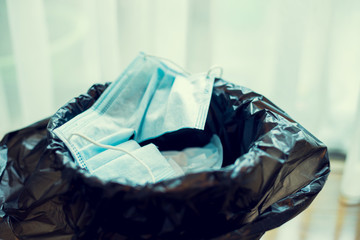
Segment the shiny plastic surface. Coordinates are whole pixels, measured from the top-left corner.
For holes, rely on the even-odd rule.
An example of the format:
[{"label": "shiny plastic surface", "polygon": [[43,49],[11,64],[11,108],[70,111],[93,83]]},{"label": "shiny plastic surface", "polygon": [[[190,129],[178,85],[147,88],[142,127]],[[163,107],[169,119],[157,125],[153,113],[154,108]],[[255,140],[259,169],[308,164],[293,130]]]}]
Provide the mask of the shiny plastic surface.
[{"label": "shiny plastic surface", "polygon": [[189,174],[178,178],[144,186],[133,187],[110,182],[104,182],[78,168],[66,147],[51,131],[91,106],[108,85],[95,85],[85,94],[73,99],[56,112],[50,119],[46,119],[20,130],[6,134],[0,144],[0,233],[2,239],[58,239],[259,239],[265,231],[279,226],[294,217],[308,206],[323,187],[330,170],[326,146],[266,98],[248,89],[217,79],[215,83],[208,116],[204,132],[189,129],[164,135],[152,141],[162,149],[181,149],[189,145],[204,145],[213,134],[217,134],[221,139],[224,150],[224,167],[219,170]]}]

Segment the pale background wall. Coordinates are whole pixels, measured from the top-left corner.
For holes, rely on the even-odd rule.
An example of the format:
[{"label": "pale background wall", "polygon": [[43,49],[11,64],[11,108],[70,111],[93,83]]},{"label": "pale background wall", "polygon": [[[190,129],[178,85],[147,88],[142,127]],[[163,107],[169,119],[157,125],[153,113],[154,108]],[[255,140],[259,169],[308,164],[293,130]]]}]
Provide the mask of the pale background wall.
[{"label": "pale background wall", "polygon": [[225,80],[248,87],[266,96],[287,112],[333,150],[347,151],[356,128],[360,125],[359,121],[355,122],[356,112],[360,113],[359,95],[360,79],[360,0],[304,0],[300,1],[282,0],[177,0],[108,0],[104,1],[88,0],[0,0],[0,135],[51,115],[71,98],[85,92],[94,83],[113,81],[140,51],[168,58],[178,63],[193,73],[207,71],[209,67],[215,64],[223,66]]}]

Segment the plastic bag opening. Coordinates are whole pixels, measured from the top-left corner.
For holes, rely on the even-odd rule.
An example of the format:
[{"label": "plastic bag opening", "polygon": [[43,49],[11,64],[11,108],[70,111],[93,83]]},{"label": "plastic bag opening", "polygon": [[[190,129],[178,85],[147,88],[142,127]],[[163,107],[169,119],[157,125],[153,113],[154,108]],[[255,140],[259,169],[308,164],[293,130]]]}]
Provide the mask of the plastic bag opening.
[{"label": "plastic bag opening", "polygon": [[183,149],[191,140],[203,147],[214,133],[220,138],[223,148],[223,166],[220,170],[192,173],[181,177],[143,186],[133,187],[121,184],[101,181],[77,167],[65,145],[52,133],[53,129],[63,124],[91,106],[108,85],[95,85],[85,94],[73,99],[56,112],[52,118],[6,135],[0,144],[7,152],[6,156],[0,155],[1,161],[6,162],[6,166],[0,177],[1,208],[5,215],[1,225],[9,227],[19,239],[199,239],[258,239],[266,231],[279,226],[294,217],[308,206],[323,187],[330,170],[326,146],[274,104],[263,96],[243,87],[238,86],[216,78],[204,132],[198,133],[187,131],[180,133],[171,133],[152,140],[164,150],[172,143],[174,148]]}]

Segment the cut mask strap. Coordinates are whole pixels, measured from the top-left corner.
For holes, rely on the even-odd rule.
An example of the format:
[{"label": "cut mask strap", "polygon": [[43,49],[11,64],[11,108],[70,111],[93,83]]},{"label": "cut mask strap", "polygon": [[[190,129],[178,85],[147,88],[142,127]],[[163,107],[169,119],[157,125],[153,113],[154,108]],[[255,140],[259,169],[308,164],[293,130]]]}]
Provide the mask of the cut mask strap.
[{"label": "cut mask strap", "polygon": [[153,182],[155,183],[155,178],[151,170],[148,165],[134,155],[130,152],[124,149],[117,147],[109,145],[99,143],[88,137],[80,133],[73,133],[69,136],[68,141],[70,142],[71,137],[75,136],[75,135],[80,137],[88,141],[97,146],[107,149],[109,149],[123,152],[127,154],[135,159],[146,168],[148,172],[151,177]]},{"label": "cut mask strap", "polygon": [[223,72],[223,68],[221,66],[215,65],[211,67],[210,67],[206,75],[208,77],[210,77],[210,73],[211,75],[214,71],[215,70],[219,70],[219,74],[218,78],[222,78]]}]

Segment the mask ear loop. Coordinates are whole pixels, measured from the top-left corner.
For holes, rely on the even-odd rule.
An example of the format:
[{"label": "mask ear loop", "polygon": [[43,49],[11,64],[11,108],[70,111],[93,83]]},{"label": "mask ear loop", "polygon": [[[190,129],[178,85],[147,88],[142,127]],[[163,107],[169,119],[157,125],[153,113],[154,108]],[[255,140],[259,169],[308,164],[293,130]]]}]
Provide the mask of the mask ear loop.
[{"label": "mask ear loop", "polygon": [[191,73],[189,72],[184,68],[178,64],[171,60],[167,58],[156,56],[154,55],[144,54],[145,59],[147,57],[159,58],[158,59],[166,61],[172,64],[181,70],[185,73],[189,75],[191,75]]},{"label": "mask ear loop", "polygon": [[127,154],[135,159],[146,168],[148,172],[152,179],[153,183],[155,183],[155,178],[151,170],[148,165],[134,155],[130,152],[124,149],[117,147],[109,145],[99,143],[88,137],[80,133],[72,133],[68,139],[69,142],[71,138],[72,137],[76,135],[90,142],[95,145],[103,148],[108,149],[114,150],[121,151]]},{"label": "mask ear loop", "polygon": [[210,67],[206,75],[207,78],[209,78],[213,71],[218,69],[219,70],[219,74],[218,78],[222,78],[223,72],[223,68],[221,66],[215,65],[211,67]]}]

